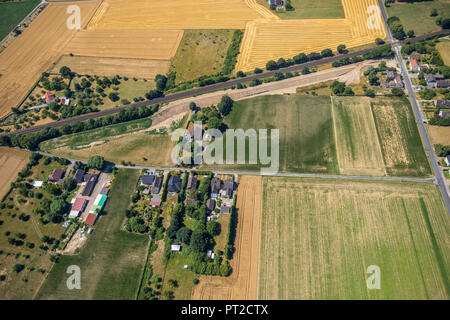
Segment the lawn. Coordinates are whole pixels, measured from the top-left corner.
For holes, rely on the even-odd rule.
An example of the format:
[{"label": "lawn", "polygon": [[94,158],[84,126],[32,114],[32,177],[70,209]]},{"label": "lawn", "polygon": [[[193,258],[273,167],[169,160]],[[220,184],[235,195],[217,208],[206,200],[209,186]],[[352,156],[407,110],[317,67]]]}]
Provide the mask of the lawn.
[{"label": "lawn", "polygon": [[[450,229],[447,213],[437,186],[430,183],[418,183],[338,180],[332,179],[311,179],[264,177],[262,232],[259,284],[259,299],[448,299],[450,295],[448,276],[450,269],[450,242],[448,236]],[[380,267],[381,290],[369,290],[366,285],[369,275],[366,271],[371,264]]]},{"label": "lawn", "polygon": [[193,80],[201,76],[215,74],[221,71],[227,51],[231,43],[233,34],[233,30],[186,30],[175,55],[172,60],[172,64],[170,68],[170,72],[176,72],[176,83]]},{"label": "lawn", "polygon": [[398,3],[392,4],[386,9],[389,17],[395,16],[399,17],[406,33],[409,30],[414,30],[416,35],[426,34],[441,29],[436,23],[437,17],[431,17],[430,13],[432,9],[437,9],[440,17],[447,18],[450,14],[450,2],[443,0],[432,0],[434,1],[429,1],[409,3]]},{"label": "lawn", "polygon": [[[113,182],[112,188],[108,196],[108,201],[100,218],[97,222],[94,231],[78,255],[68,256],[62,256],[59,263],[55,265],[37,296],[38,299],[68,299],[72,300],[83,299],[135,299],[145,261],[149,239],[147,235],[138,235],[119,230],[129,203],[131,193],[134,192],[139,174],[139,170],[124,169],[119,171]],[[78,265],[81,270],[81,290],[69,290],[66,285],[67,276],[66,271],[69,265]]]},{"label": "lawn", "polygon": [[12,2],[0,3],[0,41],[13,30],[40,2],[39,0],[26,0],[18,2]]},{"label": "lawn", "polygon": [[[235,102],[231,113],[224,119],[229,128],[242,129],[246,130],[252,128],[256,130],[263,129],[279,129],[280,141],[280,171],[325,173],[338,173],[332,122],[330,97],[316,97],[289,95],[269,95]],[[261,165],[257,164],[239,165],[216,165],[214,166],[226,169],[259,170]]]},{"label": "lawn", "polygon": [[431,176],[431,170],[423,146],[422,142],[412,110],[411,106],[407,98],[390,98],[384,97],[371,100],[372,110],[376,125],[384,161],[388,175],[399,176]]},{"label": "lawn", "polygon": [[[341,0],[322,0],[318,1],[314,0],[291,0],[291,4],[296,9],[292,11],[276,11],[275,13],[284,19],[327,19],[344,18],[344,12],[342,7]],[[268,8],[269,8],[268,2],[265,0],[258,0],[258,3],[263,5]]]},{"label": "lawn", "polygon": [[445,64],[445,65],[450,66],[450,40],[442,39],[441,38],[440,42],[436,45],[439,52]]},{"label": "lawn", "polygon": [[333,102],[334,125],[336,132],[336,144],[339,166],[341,174],[356,175],[371,175],[382,176],[386,174],[383,158],[370,105],[370,98],[358,97],[334,97]]}]

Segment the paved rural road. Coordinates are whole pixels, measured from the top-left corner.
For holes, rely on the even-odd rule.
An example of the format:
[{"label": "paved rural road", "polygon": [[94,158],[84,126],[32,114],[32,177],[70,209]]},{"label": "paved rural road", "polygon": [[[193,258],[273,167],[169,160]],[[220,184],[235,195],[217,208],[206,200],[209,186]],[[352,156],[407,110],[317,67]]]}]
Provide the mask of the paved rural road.
[{"label": "paved rural road", "polygon": [[[329,175],[325,174],[313,174],[291,173],[277,173],[272,175],[262,174],[258,171],[246,171],[224,170],[215,170],[203,169],[209,171],[210,171],[216,174],[227,174],[250,175],[261,175],[272,176],[291,177],[312,178],[335,179],[360,180],[389,181],[412,182],[419,182],[436,183],[435,178],[419,178],[397,177],[384,177],[362,176]],[[116,164],[113,166],[122,169],[149,170],[153,171],[156,170],[165,170],[169,171],[180,170],[186,171],[197,170],[204,170],[200,168],[196,168],[192,169],[176,167],[165,167],[143,166],[136,166],[118,165]],[[58,156],[40,151],[35,151],[35,152],[48,157],[58,157]],[[65,159],[73,163],[77,161],[84,163],[87,161],[83,161],[64,157],[59,157]],[[29,151],[31,150],[19,149]]]},{"label": "paved rural road", "polygon": [[412,85],[406,65],[401,54],[401,45],[404,42],[399,42],[394,39],[387,23],[388,17],[382,0],[378,0],[386,28],[388,32],[388,37],[395,53],[397,62],[400,67],[405,84],[414,112],[414,113],[419,129],[430,163],[432,167],[436,182],[439,187],[449,216],[450,216],[450,200],[444,176],[442,171],[438,164],[427,132],[425,127],[424,122]]},{"label": "paved rural road", "polygon": [[[374,49],[370,48],[350,53],[329,57],[296,65],[291,66],[277,70],[246,76],[248,77],[233,79],[228,81],[177,93],[154,99],[139,102],[121,106],[115,108],[87,114],[33,127],[15,131],[13,132],[0,134],[9,136],[19,134],[24,134],[36,132],[46,128],[53,128],[79,121],[83,121],[117,113],[124,109],[135,107],[146,106],[159,103],[166,103],[181,99],[204,94],[212,91],[221,90],[237,84],[250,81],[255,78],[259,79],[271,77],[277,72],[290,72],[299,71],[305,67],[312,67],[333,62],[341,59],[345,57],[352,57],[361,55]],[[403,41],[414,42],[419,41],[429,37],[448,33],[448,30],[443,30],[436,32]]]}]

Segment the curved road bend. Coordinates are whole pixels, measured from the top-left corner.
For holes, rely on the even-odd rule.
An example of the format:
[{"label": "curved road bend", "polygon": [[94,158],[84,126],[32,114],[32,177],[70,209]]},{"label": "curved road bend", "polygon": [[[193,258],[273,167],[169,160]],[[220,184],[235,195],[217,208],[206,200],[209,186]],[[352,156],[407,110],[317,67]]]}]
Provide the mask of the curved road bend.
[{"label": "curved road bend", "polygon": [[[401,69],[402,74],[408,94],[420,132],[430,163],[432,167],[436,182],[440,189],[449,217],[450,215],[450,200],[447,187],[443,173],[437,162],[428,134],[425,127],[423,117],[418,105],[406,65],[401,55],[401,46],[406,41],[400,42],[395,41],[388,26],[387,21],[388,17],[382,0],[378,0],[386,28],[388,32],[388,37],[395,53],[397,62]],[[443,30],[443,34],[449,30]]]},{"label": "curved road bend", "polygon": [[[87,114],[29,128],[23,129],[8,133],[4,133],[0,135],[8,135],[24,134],[36,132],[46,128],[53,128],[80,121],[83,121],[117,113],[124,109],[143,106],[147,106],[153,104],[157,104],[166,103],[207,93],[213,91],[221,90],[230,87],[239,83],[247,82],[253,79],[261,79],[270,77],[279,72],[290,72],[299,71],[305,67],[312,67],[337,61],[343,58],[349,58],[361,55],[374,49],[372,48],[366,49],[350,53],[321,59],[291,66],[277,70],[264,72],[264,73],[250,75],[246,77],[234,79],[227,81],[176,93],[163,97],[120,106],[115,108]],[[434,36],[449,33],[445,30],[440,31],[407,40],[410,42],[420,41],[426,38]]]}]

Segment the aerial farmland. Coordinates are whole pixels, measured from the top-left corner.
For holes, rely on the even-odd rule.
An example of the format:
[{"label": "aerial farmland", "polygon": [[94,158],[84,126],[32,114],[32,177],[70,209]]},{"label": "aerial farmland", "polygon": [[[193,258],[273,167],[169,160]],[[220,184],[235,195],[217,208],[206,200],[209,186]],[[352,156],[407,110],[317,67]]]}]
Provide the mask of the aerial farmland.
[{"label": "aerial farmland", "polygon": [[46,0],[0,0],[0,239],[0,300],[144,300],[147,315],[160,310],[168,317],[237,315],[237,305],[249,316],[279,313],[271,300],[279,300],[283,310],[295,307],[285,300],[449,300],[450,244],[450,136],[450,68],[449,64],[450,2],[443,0],[418,1],[386,0]]}]

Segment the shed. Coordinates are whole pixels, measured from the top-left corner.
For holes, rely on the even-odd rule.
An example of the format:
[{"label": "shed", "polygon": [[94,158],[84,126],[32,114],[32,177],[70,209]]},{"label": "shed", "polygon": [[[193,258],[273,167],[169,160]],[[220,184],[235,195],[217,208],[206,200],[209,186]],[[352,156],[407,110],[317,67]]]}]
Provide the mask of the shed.
[{"label": "shed", "polygon": [[52,182],[59,182],[57,181],[61,180],[64,175],[64,170],[57,168],[53,170],[53,171],[49,176],[49,181]]},{"label": "shed", "polygon": [[173,252],[177,252],[181,251],[181,245],[177,244],[172,244],[171,247],[171,251]]},{"label": "shed", "polygon": [[216,201],[213,199],[208,199],[206,203],[206,206],[209,211],[213,211],[215,209],[216,205]]},{"label": "shed", "polygon": [[227,206],[223,206],[223,204],[220,209],[220,213],[228,213],[226,214],[230,213],[230,210],[231,208]]},{"label": "shed", "polygon": [[144,175],[143,177],[142,175],[141,184],[147,186],[148,186],[152,185],[155,179],[155,176],[153,175]]},{"label": "shed", "polygon": [[98,216],[95,214],[91,213],[90,212],[86,218],[85,223],[87,225],[94,225],[96,221]]}]

